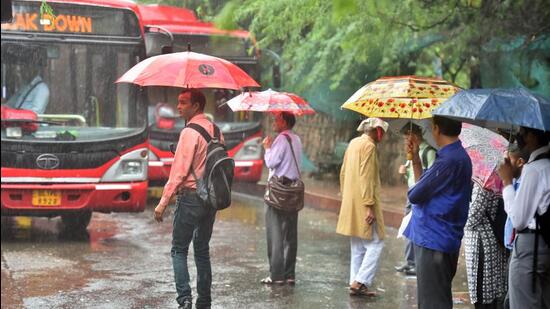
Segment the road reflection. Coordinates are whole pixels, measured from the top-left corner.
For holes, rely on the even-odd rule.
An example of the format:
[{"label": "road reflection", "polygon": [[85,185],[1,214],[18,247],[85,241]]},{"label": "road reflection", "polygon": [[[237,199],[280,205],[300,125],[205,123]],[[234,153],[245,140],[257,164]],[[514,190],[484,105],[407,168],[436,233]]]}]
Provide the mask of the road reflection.
[{"label": "road reflection", "polygon": [[103,250],[107,248],[101,243],[117,234],[118,228],[114,220],[110,220],[105,217],[94,218],[86,230],[74,230],[66,229],[59,218],[26,217],[18,216],[16,217],[2,217],[1,226],[1,236],[2,244],[35,243],[64,243],[69,242],[80,243],[92,251]]}]

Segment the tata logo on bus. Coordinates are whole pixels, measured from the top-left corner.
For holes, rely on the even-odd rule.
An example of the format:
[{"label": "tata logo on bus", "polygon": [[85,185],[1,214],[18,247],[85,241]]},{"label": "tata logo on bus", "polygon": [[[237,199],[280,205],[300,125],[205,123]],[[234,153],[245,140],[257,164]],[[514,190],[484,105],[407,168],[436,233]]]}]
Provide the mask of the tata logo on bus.
[{"label": "tata logo on bus", "polygon": [[38,13],[15,13],[12,24],[2,24],[1,29],[4,30],[38,32],[53,32],[86,33],[92,33],[93,26],[93,22],[91,17],[61,14],[53,16],[45,15],[41,18]]},{"label": "tata logo on bus", "polygon": [[37,166],[41,169],[45,169],[50,170],[55,169],[60,166],[60,161],[58,157],[52,154],[43,154],[39,156],[38,156],[36,160],[36,162]]}]

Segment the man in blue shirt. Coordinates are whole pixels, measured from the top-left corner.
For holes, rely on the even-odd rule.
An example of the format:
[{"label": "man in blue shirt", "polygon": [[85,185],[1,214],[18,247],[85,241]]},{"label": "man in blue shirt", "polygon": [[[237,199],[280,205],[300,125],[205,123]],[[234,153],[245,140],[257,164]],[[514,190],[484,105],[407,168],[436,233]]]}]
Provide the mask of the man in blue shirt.
[{"label": "man in blue shirt", "polygon": [[434,116],[432,127],[433,136],[440,150],[436,153],[435,163],[423,174],[418,144],[410,140],[409,149],[413,154],[413,164],[414,174],[417,181],[416,185],[409,190],[408,197],[413,206],[411,221],[403,234],[414,243],[415,258],[417,277],[417,299],[419,308],[452,308],[452,280],[456,271],[463,230],[467,219],[470,199],[472,191],[472,163],[458,137],[461,131],[461,123],[447,118]]}]

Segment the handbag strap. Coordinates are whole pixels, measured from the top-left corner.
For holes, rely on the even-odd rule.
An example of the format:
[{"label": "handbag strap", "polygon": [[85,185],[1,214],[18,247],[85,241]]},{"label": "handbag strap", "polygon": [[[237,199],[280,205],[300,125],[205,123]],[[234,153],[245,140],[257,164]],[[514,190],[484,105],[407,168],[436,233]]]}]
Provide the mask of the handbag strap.
[{"label": "handbag strap", "polygon": [[301,178],[301,174],[299,166],[297,162],[297,161],[293,147],[290,136],[286,134],[282,134],[286,139],[288,143],[290,146],[294,161],[300,178]]}]

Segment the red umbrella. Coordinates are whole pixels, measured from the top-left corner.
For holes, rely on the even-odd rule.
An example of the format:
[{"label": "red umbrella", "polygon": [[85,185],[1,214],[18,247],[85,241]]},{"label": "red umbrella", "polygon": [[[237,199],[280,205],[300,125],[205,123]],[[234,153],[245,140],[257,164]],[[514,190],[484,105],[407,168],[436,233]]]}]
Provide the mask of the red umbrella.
[{"label": "red umbrella", "polygon": [[289,112],[298,115],[314,114],[315,112],[304,99],[295,94],[283,92],[279,92],[269,89],[261,92],[245,92],[231,99],[227,103],[233,111],[247,111],[270,112]]},{"label": "red umbrella", "polygon": [[245,87],[259,87],[260,85],[244,71],[234,64],[226,60],[219,58],[203,54],[188,51],[161,55],[152,57],[138,63],[118,79],[117,83],[122,82],[133,83],[142,86],[162,86],[188,88],[210,88],[231,89],[238,90]]}]

